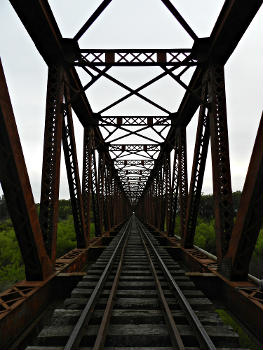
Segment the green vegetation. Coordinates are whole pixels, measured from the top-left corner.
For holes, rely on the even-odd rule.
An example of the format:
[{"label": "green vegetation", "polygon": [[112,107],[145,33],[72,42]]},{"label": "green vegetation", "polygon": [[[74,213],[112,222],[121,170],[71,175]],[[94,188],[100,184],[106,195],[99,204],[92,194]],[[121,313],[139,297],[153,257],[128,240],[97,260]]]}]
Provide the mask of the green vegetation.
[{"label": "green vegetation", "polygon": [[[15,282],[24,279],[24,266],[16,238],[5,202],[4,197],[0,197],[0,290],[4,289]],[[196,231],[195,239],[194,243],[198,246],[215,255],[215,238],[213,200],[213,195],[203,195],[201,198],[199,214]],[[61,256],[76,247],[74,224],[70,200],[59,200],[59,216],[57,240],[57,257]],[[262,258],[263,248],[263,230],[261,228],[250,266],[250,273],[258,277],[263,276],[263,268],[259,262]],[[234,211],[237,212],[240,199],[240,192],[235,192],[233,195]],[[178,215],[176,221],[175,234],[181,235],[180,219]],[[91,237],[95,232],[94,223],[92,221],[91,226]],[[39,213],[39,204],[37,208]],[[93,221],[93,215],[90,219]]]},{"label": "green vegetation", "polygon": [[[0,200],[0,291],[4,290],[16,282],[25,278],[24,266],[22,258],[11,220],[8,218],[8,214],[3,196]],[[59,219],[57,233],[57,257],[59,257],[76,247],[76,240],[75,235],[74,222],[72,214],[71,205],[69,200],[59,200]],[[94,236],[95,230],[94,223],[91,223],[91,237]],[[37,205],[37,209],[39,212],[39,205]]]},{"label": "green vegetation", "polygon": [[231,317],[229,313],[222,309],[217,309],[216,312],[218,313],[224,324],[231,326],[235,332],[239,335],[239,339],[240,345],[242,348],[246,348],[258,350],[259,349],[257,344],[252,340],[242,328],[236,320]]},{"label": "green vegetation", "polygon": [[[194,243],[197,246],[215,255],[216,255],[215,237],[214,218],[214,210],[213,195],[202,195],[200,200],[199,215],[197,221],[196,231]],[[255,276],[259,278],[263,278],[263,268],[262,263],[258,263],[262,261],[263,249],[263,229],[261,229],[258,238],[253,254],[250,265],[250,273]],[[232,199],[233,197],[233,203],[234,213],[237,213],[241,195],[241,191],[233,192]],[[180,218],[177,216],[176,220],[175,231],[174,231],[176,235],[181,236]]]},{"label": "green vegetation", "polygon": [[[207,221],[204,219],[200,217],[198,217],[195,237],[194,244],[203,249],[213,254],[215,254],[215,234],[214,223],[214,219]],[[175,231],[174,231],[176,235],[181,236],[180,216],[177,216],[175,226]]]},{"label": "green vegetation", "polygon": [[73,216],[71,214],[68,218],[58,223],[57,240],[57,257],[59,257],[63,255],[76,247],[76,240],[74,226]]},{"label": "green vegetation", "polygon": [[20,251],[12,225],[11,221],[12,220],[8,219],[0,223],[0,286],[0,290],[3,290],[7,288],[15,282],[21,280],[25,278],[24,267]]},{"label": "green vegetation", "polygon": [[200,218],[198,218],[195,237],[194,244],[201,248],[202,248],[209,252],[213,254],[216,254],[215,240],[215,236],[214,219],[211,220],[207,222],[204,220]]},{"label": "green vegetation", "polygon": [[[195,238],[194,243],[197,246],[215,255],[216,255],[215,236],[214,220],[207,221],[199,217],[197,223]],[[263,267],[261,261],[262,261],[263,247],[263,228],[260,231],[250,264],[250,274],[251,274],[259,278],[263,278]],[[178,224],[177,230],[179,226]]]},{"label": "green vegetation", "polygon": [[[58,223],[57,244],[57,257],[59,257],[63,255],[76,247],[76,241],[74,225],[73,217],[71,214],[67,219],[62,221]],[[94,223],[91,223],[91,228],[90,226],[91,233],[91,237],[94,237],[95,231],[95,227]]]}]

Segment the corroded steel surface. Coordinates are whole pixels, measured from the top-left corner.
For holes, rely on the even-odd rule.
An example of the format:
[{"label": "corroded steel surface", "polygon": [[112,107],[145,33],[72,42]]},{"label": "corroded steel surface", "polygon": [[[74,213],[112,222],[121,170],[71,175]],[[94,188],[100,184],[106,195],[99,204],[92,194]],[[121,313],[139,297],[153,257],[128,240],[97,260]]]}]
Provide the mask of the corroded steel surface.
[{"label": "corroded steel surface", "polygon": [[[0,157],[1,161],[0,178],[25,264],[27,280],[45,280],[55,269],[61,151],[61,140],[63,144],[78,247],[84,248],[89,246],[91,237],[91,221],[93,217],[96,236],[100,236],[128,218],[133,211],[145,222],[173,237],[177,215],[179,215],[183,249],[192,249],[209,144],[211,148],[213,179],[214,213],[216,230],[217,272],[228,279],[246,281],[250,260],[262,222],[262,201],[263,195],[262,148],[262,121],[258,132],[245,183],[240,207],[235,224],[232,203],[231,177],[224,74],[224,67],[262,4],[263,0],[226,0],[209,37],[200,39],[170,0],[161,0],[193,41],[192,47],[171,49],[88,49],[79,47],[79,40],[110,4],[112,0],[104,0],[73,38],[63,38],[47,0],[33,1],[9,0],[49,68],[47,92],[40,212],[38,219],[4,76],[1,69]],[[173,110],[144,94],[144,90],[164,78],[169,78],[185,92],[177,111]],[[92,101],[87,98],[86,93],[101,77],[127,91],[124,95],[94,113]],[[109,73],[113,66],[123,67],[158,66],[159,73],[135,89]],[[199,107],[199,115],[190,186],[188,186],[186,128]],[[81,189],[72,116],[73,110],[84,129],[82,189]],[[128,109],[124,114],[118,110],[120,104],[131,97],[157,110],[159,114],[132,113]],[[89,77],[88,83],[78,75],[76,67]],[[185,74],[190,72],[193,67],[193,73],[188,84],[184,83]],[[113,106],[116,113],[109,114]]]}]

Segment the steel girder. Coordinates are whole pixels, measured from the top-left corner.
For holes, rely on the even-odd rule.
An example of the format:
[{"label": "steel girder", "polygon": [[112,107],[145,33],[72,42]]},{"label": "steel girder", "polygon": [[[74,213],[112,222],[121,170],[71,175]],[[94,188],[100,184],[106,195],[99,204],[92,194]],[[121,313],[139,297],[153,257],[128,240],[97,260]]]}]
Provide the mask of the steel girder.
[{"label": "steel girder", "polygon": [[90,239],[91,234],[90,229],[91,231],[91,207],[92,195],[91,188],[92,184],[91,169],[92,147],[93,146],[92,141],[92,130],[89,128],[84,128],[83,149],[83,165],[82,188],[82,193],[84,213],[85,222],[87,235],[87,239]]},{"label": "steel girder", "polygon": [[127,159],[129,160],[123,160],[115,161],[115,166],[118,167],[122,167],[137,166],[137,167],[141,166],[146,167],[148,166],[152,167],[154,163],[154,160],[140,160],[132,159],[134,160]]},{"label": "steel girder", "polygon": [[[147,219],[160,229],[166,228],[169,234],[173,234],[178,196],[181,221],[182,243],[188,248],[193,244],[195,227],[209,137],[211,133],[211,141],[217,241],[217,254],[223,270],[228,255],[231,260],[231,276],[237,277],[242,254],[241,247],[248,232],[247,223],[243,225],[239,215],[238,228],[242,227],[240,235],[235,225],[232,237],[233,215],[231,196],[231,180],[229,163],[227,125],[225,106],[224,79],[223,69],[225,64],[261,5],[263,1],[226,0],[209,39],[197,36],[169,0],[161,0],[187,32],[195,40],[192,49],[174,50],[90,50],[79,50],[77,41],[110,3],[110,0],[104,0],[99,7],[75,36],[74,40],[63,39],[47,1],[41,0],[37,2],[30,0],[26,4],[21,0],[10,0],[41,54],[49,66],[51,76],[57,74],[51,72],[56,67],[67,73],[69,90],[68,95],[72,106],[77,116],[85,128],[84,147],[83,200],[86,225],[82,219],[83,235],[86,226],[89,238],[90,212],[90,201],[92,203],[97,235],[105,229],[121,221],[136,204],[143,210]],[[58,198],[60,147],[62,123],[61,113],[57,107],[60,103],[63,89],[63,80],[55,93],[56,97],[48,97],[47,106],[53,106],[53,111],[49,117],[47,112],[46,128],[52,138],[51,147],[46,147],[44,153],[41,210],[42,231],[49,255],[54,259],[56,234],[57,198]],[[173,113],[141,94],[141,90],[161,78],[168,75],[176,80],[186,91],[177,113]],[[84,93],[98,78],[103,76],[129,91],[127,95],[102,109],[98,114],[94,114]],[[134,90],[107,74],[107,70],[114,65],[159,65],[164,72],[139,88]],[[103,116],[104,112],[133,95],[137,96],[162,111],[167,116],[161,117]],[[199,106],[201,105],[190,189],[188,197],[185,129]],[[160,151],[159,156],[143,146],[129,147],[106,143],[116,131],[109,131],[109,127],[126,132],[126,136],[133,135],[139,136],[156,144]],[[247,179],[243,202],[250,201],[252,210],[242,209],[248,223],[253,217],[257,203],[254,195],[256,183]],[[175,69],[180,66],[187,66],[198,65],[188,86],[182,83],[180,76],[174,74]],[[83,87],[73,65],[79,65],[88,72],[90,68],[99,74],[87,85]],[[77,190],[76,202],[81,208],[81,198],[75,177],[71,177],[68,184]],[[249,251],[244,260],[247,264],[259,227],[257,223],[254,229]],[[157,141],[142,133],[150,127],[161,140]],[[139,155],[149,159],[124,159],[125,153]],[[165,137],[155,127],[171,128]],[[139,181],[141,176],[149,176],[144,188]],[[108,131],[108,136],[103,139],[99,126]],[[170,161],[170,150],[175,152],[174,163]],[[261,164],[260,153],[252,156]],[[261,179],[261,170],[258,168],[256,179]],[[127,184],[125,177],[133,177],[133,181]],[[128,128],[141,126],[140,130],[132,131]],[[51,141],[45,135],[45,147]],[[126,137],[122,136],[114,139],[114,143]],[[242,268],[242,279],[246,274],[246,269]],[[76,215],[75,221],[81,222],[80,216]],[[251,161],[251,168],[255,168],[255,161]],[[99,167],[95,164],[98,153]],[[115,154],[115,163],[111,158],[111,154]],[[74,137],[72,128],[73,140],[67,145],[71,147]],[[114,164],[122,168],[116,171]],[[133,165],[136,169],[124,169]],[[58,83],[60,78],[56,77],[54,81]],[[106,66],[102,71],[98,66]],[[129,198],[131,204],[125,204]],[[74,167],[77,175],[76,161]],[[248,175],[252,177],[250,169]]]},{"label": "steel girder", "polygon": [[94,119],[94,123],[97,123],[101,126],[122,126],[120,125],[129,126],[170,126],[172,121],[172,117],[162,116],[157,117],[141,116],[108,116],[96,116]]},{"label": "steel girder", "polygon": [[[99,196],[98,179],[97,164],[95,153],[95,143],[94,130],[92,129],[90,130],[84,130],[84,149],[86,153],[83,158],[88,161],[83,169],[83,193],[90,199],[85,200],[91,200],[92,204],[93,215],[95,227],[95,235],[98,236],[101,234],[102,227],[101,226],[101,221],[100,216],[101,212],[99,204]],[[87,174],[88,176],[88,181],[85,181]],[[87,212],[87,208],[83,209]],[[85,134],[88,133],[88,135]]]},{"label": "steel girder", "polygon": [[171,176],[172,176],[171,181],[171,187],[169,193],[168,201],[167,226],[167,231],[169,236],[173,236],[174,234],[175,227],[175,223],[177,208],[177,203],[179,188],[179,147],[178,142],[176,139],[174,149],[173,170]]},{"label": "steel girder", "polygon": [[143,151],[148,152],[153,151],[151,152],[156,152],[160,151],[160,145],[156,144],[113,144],[109,145],[109,151],[118,151],[125,152],[123,151],[132,152],[138,152]]},{"label": "steel girder", "polygon": [[77,58],[74,62],[74,66],[108,66],[160,66],[160,64],[168,66],[197,66],[197,60],[192,57],[191,50],[187,49],[167,50],[161,49],[157,50],[155,49],[119,50],[92,50],[80,49],[81,56]]},{"label": "steel girder", "polygon": [[185,232],[184,231],[186,216],[186,211],[188,192],[188,188],[187,165],[187,156],[186,151],[187,153],[186,142],[186,129],[184,128],[180,128],[179,130],[178,137],[179,155],[178,153],[179,160],[178,171],[179,193],[180,212],[180,216],[181,232]]},{"label": "steel girder", "polygon": [[224,76],[224,67],[220,64],[212,64],[209,69],[208,88],[209,96],[212,101],[209,116],[211,140],[212,169],[213,175],[213,187],[215,214],[216,245],[217,251],[217,256],[220,263],[227,251],[233,227],[233,221],[234,217],[232,199],[231,176],[229,158],[228,133],[226,111]]},{"label": "steel girder", "polygon": [[2,66],[0,60],[0,160],[1,164],[0,171],[0,179],[2,187],[6,200],[10,216],[12,220],[18,242],[25,265],[25,271],[27,280],[42,280],[47,278],[53,271],[52,264],[46,250],[39,222],[28,175],[15,120]]},{"label": "steel girder", "polygon": [[60,65],[54,65],[49,68],[49,70],[46,105],[46,115],[44,141],[43,161],[42,172],[41,190],[40,209],[40,223],[47,251],[53,262],[56,257],[56,243],[57,233],[58,211],[59,186],[60,178],[60,161],[61,151],[63,114],[62,105],[64,90],[64,68]]},{"label": "steel girder", "polygon": [[98,166],[95,164],[97,163],[95,151],[96,151],[96,141],[94,128],[89,127],[84,129],[83,167],[83,175],[82,188],[84,208],[84,212],[87,229],[87,236],[90,237],[91,233],[90,229],[91,219],[91,215],[90,210],[92,205],[93,216],[95,227],[95,235],[98,236],[105,230],[110,230],[112,226],[117,224],[118,220],[123,221],[127,212],[129,204],[123,194],[123,188],[120,182],[113,173],[111,165],[106,162],[106,155],[102,148],[98,153]]},{"label": "steel girder", "polygon": [[263,196],[262,186],[263,180],[263,115],[262,115],[250,161],[246,178],[243,189],[239,208],[230,241],[227,253],[225,255],[222,268],[224,269],[224,273],[230,278],[236,280],[243,280],[247,278],[249,263],[258,237],[259,231],[262,226]]},{"label": "steel girder", "polygon": [[77,246],[79,248],[85,248],[87,245],[86,227],[85,224],[83,203],[81,189],[77,156],[76,144],[75,141],[73,121],[72,116],[71,107],[69,103],[69,94],[67,86],[65,89],[65,96],[64,115],[62,131],[62,135],[64,154],[70,193],[71,202],[72,210],[74,221],[74,225],[76,234]]},{"label": "steel girder", "polygon": [[[210,134],[209,122],[208,113],[208,107],[203,104],[200,106],[198,123],[196,135],[196,139],[192,169],[191,181],[190,185],[189,192],[187,207],[186,221],[185,225],[184,232],[182,239],[182,244],[185,248],[189,248],[193,246],[199,206],[203,181],[204,174],[209,142]],[[202,90],[202,99],[207,100],[208,93],[207,88],[207,84],[204,80]]]}]

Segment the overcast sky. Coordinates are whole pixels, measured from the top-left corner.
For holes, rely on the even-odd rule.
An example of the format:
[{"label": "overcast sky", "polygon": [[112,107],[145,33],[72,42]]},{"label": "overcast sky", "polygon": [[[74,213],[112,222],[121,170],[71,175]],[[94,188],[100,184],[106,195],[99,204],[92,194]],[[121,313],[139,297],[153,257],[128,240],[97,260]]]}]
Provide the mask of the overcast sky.
[{"label": "overcast sky", "polygon": [[[0,54],[5,73],[31,183],[36,202],[39,200],[41,177],[47,71],[46,65],[20,21],[8,0],[0,0]],[[227,63],[225,71],[230,150],[230,157],[233,190],[241,190],[243,185],[263,105],[263,67],[262,8],[255,18],[239,44],[236,50]],[[81,48],[192,48],[193,41],[179,25],[160,0],[114,0],[79,42]],[[49,2],[63,36],[69,38],[74,36],[101,1],[95,0],[53,0]],[[199,37],[209,36],[223,3],[223,0],[172,0],[174,4]],[[152,98],[171,111],[176,112],[184,92],[173,80],[166,78],[144,91],[145,96]],[[123,90],[102,79],[87,92],[93,111],[98,111],[106,105],[125,94]],[[130,69],[113,69],[110,74],[133,87],[138,86],[162,71],[158,68],[144,69]],[[108,112],[108,114],[150,114],[159,115],[160,113],[137,99],[133,98]],[[187,129],[188,145],[188,159],[189,179],[193,154],[197,117],[195,116]],[[80,170],[82,166],[82,127],[75,117],[75,128]],[[62,158],[61,185],[60,198],[69,198],[64,162]],[[212,193],[210,154],[202,192]],[[89,79],[81,72],[81,80]],[[190,79],[190,75],[185,77],[186,81]]]}]

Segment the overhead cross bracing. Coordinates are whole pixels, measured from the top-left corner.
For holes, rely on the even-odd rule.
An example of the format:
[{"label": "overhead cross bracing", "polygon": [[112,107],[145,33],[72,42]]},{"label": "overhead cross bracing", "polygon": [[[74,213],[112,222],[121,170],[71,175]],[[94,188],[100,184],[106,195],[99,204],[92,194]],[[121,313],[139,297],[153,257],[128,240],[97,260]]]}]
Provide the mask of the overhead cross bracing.
[{"label": "overhead cross bracing", "polygon": [[[145,96],[142,91],[167,76],[185,90],[193,94],[196,98],[200,99],[196,91],[191,91],[184,79],[186,74],[190,80],[189,68],[201,65],[207,58],[199,52],[195,44],[193,48],[165,49],[88,49],[79,47],[79,41],[96,19],[98,14],[103,12],[110,3],[104,0],[101,5],[87,21],[73,39],[62,39],[67,63],[76,67],[80,67],[88,76],[88,82],[84,83],[83,75],[82,73],[83,86],[79,94],[86,92],[101,78],[105,78],[128,92],[128,93],[112,102],[87,118],[86,124],[99,127],[106,143],[106,147],[110,154],[122,182],[124,191],[128,191],[128,195],[133,197],[133,206],[137,203],[147,182],[141,182],[141,177],[133,178],[133,183],[127,186],[126,178],[128,174],[124,171],[133,171],[153,169],[161,147],[165,140],[170,128],[176,121],[177,113],[171,111],[151,98]],[[161,72],[135,89],[120,80],[110,73],[110,68],[115,67],[146,67],[153,66],[158,67]],[[115,107],[134,96],[147,103],[156,109],[155,113],[143,116],[130,114],[125,115],[119,114]],[[184,19],[170,2],[164,1],[164,3],[192,38],[198,39]],[[132,146],[124,143],[135,139],[136,143]],[[113,107],[116,115],[107,115]],[[129,158],[135,154],[139,159]],[[146,145],[151,141],[152,147]],[[160,115],[156,116],[158,109]],[[146,171],[143,176],[148,176]],[[122,147],[118,143],[122,141]],[[116,152],[118,146],[118,154]]]},{"label": "overhead cross bracing", "polygon": [[[169,48],[163,37],[154,48],[155,36],[143,48],[138,35],[137,39],[140,45],[123,45],[131,40],[132,32],[138,30],[139,20],[132,18],[136,23],[122,45],[100,47],[90,40],[85,41],[85,36],[103,24],[98,21],[106,18],[109,11],[125,4],[117,0],[103,1],[84,21],[70,38],[66,35],[62,35],[48,1],[28,1],[26,7],[22,0],[9,0],[49,68],[40,211],[40,226],[48,258],[54,261],[56,254],[56,241],[60,164],[60,144],[62,139],[78,244],[79,248],[86,246],[90,231],[91,209],[94,217],[97,236],[123,219],[132,210],[143,213],[144,219],[170,235],[174,233],[175,217],[179,213],[183,247],[192,247],[208,149],[211,143],[217,246],[217,254],[220,264],[224,265],[232,277],[245,276],[262,219],[258,218],[248,241],[247,236],[249,223],[256,214],[256,203],[261,203],[261,193],[255,194],[255,187],[259,180],[260,168],[254,177],[256,182],[246,181],[246,202],[249,206],[243,205],[239,220],[233,221],[231,176],[229,160],[224,67],[263,2],[254,0],[248,3],[242,0],[225,1],[214,24],[204,38],[180,12],[175,1],[164,0],[156,1],[160,10],[160,17],[165,14],[178,28]],[[198,115],[198,125],[190,185],[188,185],[186,128],[196,112]],[[79,174],[73,125],[74,113],[84,127],[84,138],[83,175]],[[154,21],[156,31],[163,30],[165,22]],[[99,101],[94,98],[93,92],[96,86],[100,91]],[[250,159],[260,164],[260,153]],[[7,198],[11,197],[8,185],[4,190]],[[249,247],[244,257],[241,252],[243,246]],[[119,26],[119,31],[126,31],[128,26]],[[111,39],[113,43],[120,39],[117,35]],[[27,246],[27,239],[23,237],[23,247]]]},{"label": "overhead cross bracing", "polygon": [[[151,50],[147,49],[129,50],[108,50],[81,49],[75,39],[63,39],[63,44],[66,55],[67,63],[77,67],[81,67],[89,77],[89,81],[85,84],[80,92],[75,92],[74,100],[78,94],[82,94],[88,90],[93,84],[103,77],[116,84],[129,93],[106,106],[99,111],[90,115],[85,124],[99,127],[106,143],[109,153],[114,161],[114,165],[118,170],[118,174],[124,186],[124,191],[128,191],[128,195],[132,197],[133,206],[137,203],[138,199],[141,195],[146,182],[142,182],[140,177],[134,178],[133,183],[127,187],[125,178],[127,174],[123,175],[123,171],[129,170],[136,171],[141,169],[146,170],[152,169],[161,147],[170,128],[171,124],[175,122],[176,114],[169,111],[158,103],[139,92],[146,88],[164,77],[169,76],[181,86],[187,90],[187,85],[183,82],[182,78],[189,68],[201,63],[202,59],[198,60],[195,56],[195,52],[190,49],[157,49]],[[163,72],[157,75],[139,87],[134,89],[109,74],[110,69],[115,66],[133,67],[142,66],[158,66]],[[150,115],[143,116],[129,115],[125,116],[117,114],[113,116],[104,114],[132,96],[136,96],[162,112],[166,114],[162,116]],[[131,145],[125,146],[124,142],[134,137],[138,137],[131,151]],[[116,147],[120,147],[118,142],[122,142],[122,152],[116,155]],[[129,155],[137,155],[139,160],[129,159]],[[144,142],[152,143],[151,147]],[[81,35],[86,34],[81,29]],[[147,176],[147,172],[144,172],[144,176]],[[76,37],[80,39],[80,34]],[[156,151],[152,151],[154,146]]]}]

